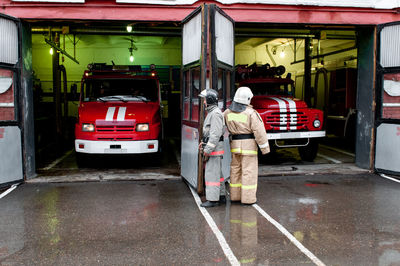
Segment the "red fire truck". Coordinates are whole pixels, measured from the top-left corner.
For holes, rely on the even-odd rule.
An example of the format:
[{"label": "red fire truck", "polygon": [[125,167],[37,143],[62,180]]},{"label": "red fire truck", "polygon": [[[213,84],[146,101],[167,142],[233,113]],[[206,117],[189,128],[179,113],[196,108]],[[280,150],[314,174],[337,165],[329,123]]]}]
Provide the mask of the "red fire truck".
[{"label": "red fire truck", "polygon": [[143,71],[140,66],[123,66],[100,64],[88,64],[88,69],[84,73],[81,84],[80,101],[78,111],[79,116],[75,128],[75,146],[78,164],[84,162],[87,154],[132,154],[155,153],[160,151],[162,132],[160,89],[159,80],[153,64],[148,71]]},{"label": "red fire truck", "polygon": [[317,155],[318,147],[318,139],[326,135],[323,129],[323,113],[321,110],[309,108],[304,101],[294,98],[295,92],[294,83],[289,74],[284,78],[280,77],[286,72],[284,66],[272,67],[268,64],[262,65],[252,65],[238,65],[236,68],[236,81],[239,86],[246,86],[250,88],[254,95],[251,103],[261,116],[263,120],[270,142],[272,148],[278,148],[297,147],[302,160],[307,161],[313,161]]}]

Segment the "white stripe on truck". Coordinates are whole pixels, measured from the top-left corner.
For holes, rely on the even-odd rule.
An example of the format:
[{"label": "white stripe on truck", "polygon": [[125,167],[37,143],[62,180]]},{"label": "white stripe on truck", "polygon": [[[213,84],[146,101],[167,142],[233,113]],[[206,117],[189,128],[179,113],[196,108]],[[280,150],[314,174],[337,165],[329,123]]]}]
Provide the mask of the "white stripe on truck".
[{"label": "white stripe on truck", "polygon": [[113,121],[113,119],[116,107],[109,107],[107,111],[107,112],[105,120],[108,121]]},{"label": "white stripe on truck", "polygon": [[[293,126],[293,125],[297,125],[297,116],[296,111],[297,113],[296,104],[294,100],[286,98],[281,98],[285,100],[289,103],[289,109],[291,114],[290,115],[290,129],[292,130],[296,130],[297,128],[297,126]],[[295,114],[292,114],[293,113]]]},{"label": "white stripe on truck", "polygon": [[119,107],[117,118],[117,121],[124,121],[125,119],[126,107]]},{"label": "white stripe on truck", "polygon": [[273,97],[270,98],[274,100],[277,102],[278,102],[280,111],[280,120],[281,118],[280,125],[280,130],[286,130],[287,128],[287,115],[282,113],[286,113],[287,111],[286,105],[285,101],[279,98]]}]

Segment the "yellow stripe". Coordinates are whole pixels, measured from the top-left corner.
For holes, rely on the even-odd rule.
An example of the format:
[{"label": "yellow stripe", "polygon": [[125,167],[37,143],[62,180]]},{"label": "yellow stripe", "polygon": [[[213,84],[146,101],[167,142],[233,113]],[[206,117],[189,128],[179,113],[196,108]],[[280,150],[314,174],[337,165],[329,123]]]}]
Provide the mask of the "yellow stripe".
[{"label": "yellow stripe", "polygon": [[234,148],[236,149],[231,149],[231,152],[234,153],[249,154],[253,154],[257,155],[258,151],[256,150],[243,150],[239,148]]},{"label": "yellow stripe", "polygon": [[234,184],[230,183],[230,187],[240,187],[243,185],[239,183],[240,184]]},{"label": "yellow stripe", "polygon": [[257,222],[249,222],[247,223],[242,223],[243,226],[249,227],[253,227],[257,225]]},{"label": "yellow stripe", "polygon": [[230,222],[236,224],[240,224],[241,222],[241,220],[230,220]]},{"label": "yellow stripe", "polygon": [[244,259],[240,260],[240,263],[244,264],[253,262],[257,259],[255,258],[252,258],[248,259]]},{"label": "yellow stripe", "polygon": [[248,118],[247,117],[245,114],[238,114],[234,113],[230,113],[226,116],[228,117],[228,121],[235,121],[243,123],[246,123]]},{"label": "yellow stripe", "polygon": [[255,150],[242,150],[241,153],[244,154],[256,154],[257,156],[258,151],[257,150],[253,151]]},{"label": "yellow stripe", "polygon": [[242,185],[242,188],[245,189],[256,189],[257,188],[257,184],[253,185]]}]

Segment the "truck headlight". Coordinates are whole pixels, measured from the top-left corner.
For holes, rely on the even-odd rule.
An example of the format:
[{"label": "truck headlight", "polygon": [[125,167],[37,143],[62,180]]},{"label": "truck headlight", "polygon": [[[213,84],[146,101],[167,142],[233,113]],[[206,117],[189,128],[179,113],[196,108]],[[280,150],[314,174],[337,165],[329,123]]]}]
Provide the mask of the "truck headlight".
[{"label": "truck headlight", "polygon": [[89,124],[85,123],[87,124],[84,123],[82,126],[82,131],[87,132],[92,132],[96,129],[95,128],[94,124]]},{"label": "truck headlight", "polygon": [[149,124],[145,123],[143,124],[137,124],[136,129],[136,131],[149,131]]},{"label": "truck headlight", "polygon": [[319,128],[321,125],[321,124],[320,120],[316,119],[315,121],[314,119],[313,125],[315,128]]}]

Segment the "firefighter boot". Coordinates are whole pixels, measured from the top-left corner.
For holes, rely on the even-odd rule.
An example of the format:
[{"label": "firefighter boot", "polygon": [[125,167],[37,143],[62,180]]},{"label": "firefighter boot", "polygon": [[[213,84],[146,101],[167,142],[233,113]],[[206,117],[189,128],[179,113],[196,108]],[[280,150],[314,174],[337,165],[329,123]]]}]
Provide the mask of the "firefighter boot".
[{"label": "firefighter boot", "polygon": [[221,195],[219,200],[219,204],[225,204],[226,202],[226,196],[225,195]]},{"label": "firefighter boot", "polygon": [[214,207],[219,205],[219,202],[217,201],[207,201],[203,203],[199,206],[207,208],[208,207]]}]

